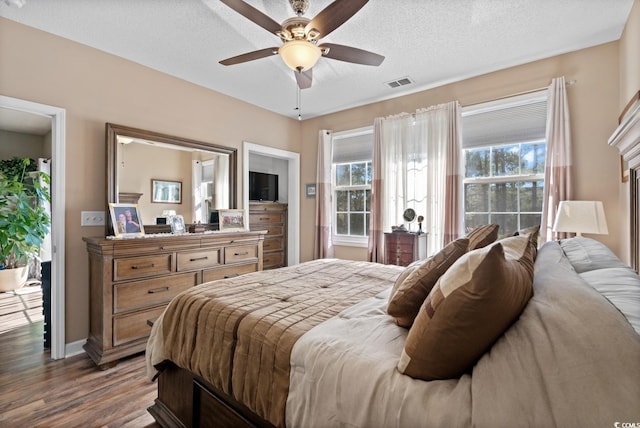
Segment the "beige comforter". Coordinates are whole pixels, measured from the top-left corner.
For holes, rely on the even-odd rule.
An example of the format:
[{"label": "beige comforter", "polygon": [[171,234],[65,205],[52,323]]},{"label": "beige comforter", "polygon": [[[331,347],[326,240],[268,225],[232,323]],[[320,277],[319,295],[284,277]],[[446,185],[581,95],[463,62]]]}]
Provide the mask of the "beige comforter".
[{"label": "beige comforter", "polygon": [[162,317],[154,324],[147,348],[147,360],[150,373],[163,361],[168,360],[202,377],[215,386],[243,403],[255,413],[277,426],[285,426],[285,405],[289,388],[290,354],[295,341],[313,327],[334,316],[343,310],[390,287],[403,268],[371,263],[324,259],[276,270],[259,272],[235,278],[200,285],[176,297],[170,304]]}]

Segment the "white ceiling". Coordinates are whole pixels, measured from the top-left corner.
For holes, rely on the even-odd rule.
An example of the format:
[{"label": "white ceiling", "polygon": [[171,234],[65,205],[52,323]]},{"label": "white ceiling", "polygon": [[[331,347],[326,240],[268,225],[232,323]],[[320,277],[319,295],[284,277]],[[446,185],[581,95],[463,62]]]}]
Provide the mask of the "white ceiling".
[{"label": "white ceiling", "polygon": [[[387,59],[378,67],[358,65],[322,58],[314,68],[314,86],[301,92],[301,112],[304,119],[403,95],[493,71],[619,39],[634,0],[371,0],[353,17],[322,41],[357,47],[384,55]],[[297,117],[297,88],[293,73],[275,56],[228,67],[217,64],[222,59],[259,49],[280,46],[279,39],[216,0],[27,0],[22,9],[0,2],[0,16],[70,39],[245,101],[288,117]],[[293,16],[288,0],[245,0],[278,22]],[[330,4],[332,0],[312,0],[305,16],[311,18]],[[416,83],[392,90],[384,83],[407,76]]]}]

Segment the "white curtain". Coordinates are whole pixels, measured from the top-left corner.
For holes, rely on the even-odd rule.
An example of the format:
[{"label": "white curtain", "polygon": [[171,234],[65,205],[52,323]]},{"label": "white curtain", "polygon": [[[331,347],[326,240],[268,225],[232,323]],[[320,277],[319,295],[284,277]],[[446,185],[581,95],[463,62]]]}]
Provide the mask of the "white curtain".
[{"label": "white curtain", "polygon": [[202,183],[202,164],[200,160],[192,160],[192,200],[193,202],[192,223],[208,223],[208,219],[206,219],[203,210],[203,204],[204,200],[201,189]]},{"label": "white curtain", "polygon": [[[451,167],[459,161],[451,161],[450,156],[459,159],[460,142],[459,137],[460,109],[457,101],[416,111],[414,114],[402,114],[388,117],[380,121],[380,127],[374,127],[374,133],[379,132],[380,136],[374,135],[374,170],[380,170],[380,190],[376,189],[374,176],[374,190],[372,194],[372,206],[381,207],[380,219],[373,218],[370,236],[369,259],[383,263],[384,242],[372,243],[376,235],[376,230],[391,231],[391,226],[403,224],[403,212],[408,208],[413,208],[417,215],[423,215],[422,231],[428,233],[427,244],[427,254],[433,254],[445,245],[445,224],[452,222],[451,218],[447,219],[446,206],[451,205],[447,200],[447,176],[459,174],[459,171],[448,171],[447,164]],[[417,231],[418,226],[415,222],[407,225],[410,231]],[[460,230],[461,224],[453,226],[451,230]],[[461,218],[459,213],[454,213],[454,218]],[[454,196],[456,200],[460,197],[459,193]],[[375,155],[379,149],[379,160]]]},{"label": "white curtain", "polygon": [[[572,199],[571,166],[571,142],[569,110],[564,77],[553,78],[548,90],[546,135],[547,143],[547,148],[545,166],[545,180],[543,206],[540,235],[540,244],[554,239],[552,229],[556,214],[558,205],[560,201]],[[566,237],[566,233],[558,233],[556,239],[562,239]]]},{"label": "white curtain", "polygon": [[332,184],[331,176],[332,172],[332,132],[328,130],[320,130],[318,140],[317,172],[316,185],[316,217],[314,239],[314,259],[326,258],[330,258],[334,256],[332,240]]}]

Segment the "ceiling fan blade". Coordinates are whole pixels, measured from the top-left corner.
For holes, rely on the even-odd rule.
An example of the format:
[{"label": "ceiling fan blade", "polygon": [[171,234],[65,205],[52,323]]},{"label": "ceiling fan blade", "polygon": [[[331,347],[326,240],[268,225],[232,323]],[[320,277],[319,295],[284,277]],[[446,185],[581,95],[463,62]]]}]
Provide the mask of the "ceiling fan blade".
[{"label": "ceiling fan blade", "polygon": [[364,50],[352,47],[336,44],[326,43],[318,47],[323,48],[329,48],[328,54],[322,55],[328,58],[348,62],[366,65],[379,66],[385,58],[384,56]]},{"label": "ceiling fan blade", "polygon": [[220,1],[246,18],[273,34],[281,30],[281,25],[259,10],[241,0],[220,0]]},{"label": "ceiling fan blade", "polygon": [[259,59],[277,54],[279,48],[271,47],[243,54],[226,59],[218,62],[224,66],[233,65],[254,60]]},{"label": "ceiling fan blade", "polygon": [[312,69],[302,72],[294,71],[294,72],[298,87],[301,89],[306,89],[311,87],[312,83]]},{"label": "ceiling fan blade", "polygon": [[320,37],[325,37],[349,19],[369,1],[367,0],[336,0],[319,13],[306,25],[305,30],[307,32],[312,29],[317,29],[320,33]]}]

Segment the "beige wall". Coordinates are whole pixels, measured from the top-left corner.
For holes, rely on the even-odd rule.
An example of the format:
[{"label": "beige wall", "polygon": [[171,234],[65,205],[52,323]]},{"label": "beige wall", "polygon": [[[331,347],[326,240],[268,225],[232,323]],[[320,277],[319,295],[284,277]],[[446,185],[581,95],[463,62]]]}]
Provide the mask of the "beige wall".
[{"label": "beige wall", "polygon": [[[144,226],[155,224],[155,218],[162,215],[163,210],[175,210],[177,215],[182,215],[186,223],[191,223],[193,218],[192,209],[192,168],[191,164],[192,158],[192,152],[134,143],[120,146],[118,155],[121,162],[119,174],[119,192],[142,193],[138,205]],[[182,182],[182,204],[156,203],[151,202],[151,179],[178,181]]]},{"label": "beige wall", "polygon": [[9,159],[15,157],[29,157],[36,160],[40,157],[45,157],[49,156],[49,150],[46,145],[47,138],[51,139],[49,132],[48,137],[44,136],[29,134],[5,131],[0,130],[0,159]]},{"label": "beige wall", "polygon": [[103,236],[103,227],[80,227],[80,210],[104,210],[106,197],[105,173],[105,123],[110,122],[237,148],[239,161],[238,178],[241,187],[242,141],[249,141],[295,152],[299,151],[299,125],[297,121],[274,114],[254,106],[105,53],[5,19],[0,18],[0,94],[66,109],[66,333],[67,343],[84,339],[88,333],[88,258],[82,236]]},{"label": "beige wall", "polygon": [[[625,215],[618,196],[619,178],[619,159],[615,150],[608,146],[607,140],[615,128],[619,110],[618,91],[618,41],[599,46],[495,72],[410,95],[373,104],[309,120],[302,122],[301,183],[309,183],[315,181],[317,136],[318,129],[331,129],[337,131],[371,125],[375,117],[413,111],[418,108],[458,100],[463,106],[548,86],[552,77],[563,76],[568,80],[577,80],[576,84],[568,88],[568,93],[574,149],[573,153],[574,171],[575,199],[598,199],[604,202],[609,228],[609,235],[593,235],[618,253],[622,253],[620,220]],[[336,256],[344,258],[366,259],[366,249],[350,247],[336,247]],[[313,218],[316,200],[302,198],[301,213],[302,218]],[[311,240],[301,240],[301,261],[310,260],[313,253]],[[301,222],[302,236],[312,236],[313,224]]]}]

